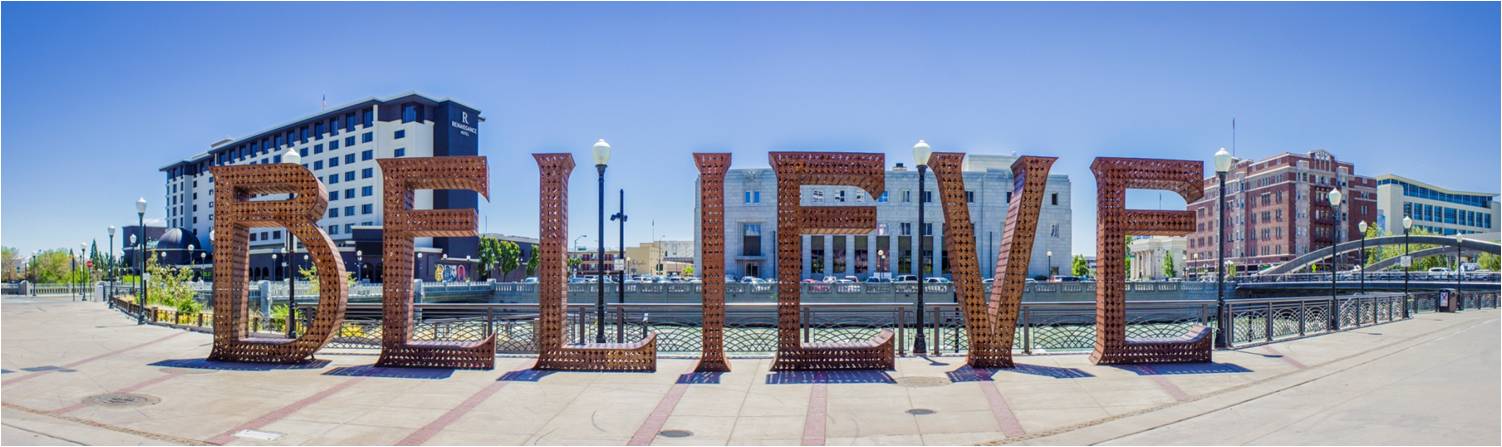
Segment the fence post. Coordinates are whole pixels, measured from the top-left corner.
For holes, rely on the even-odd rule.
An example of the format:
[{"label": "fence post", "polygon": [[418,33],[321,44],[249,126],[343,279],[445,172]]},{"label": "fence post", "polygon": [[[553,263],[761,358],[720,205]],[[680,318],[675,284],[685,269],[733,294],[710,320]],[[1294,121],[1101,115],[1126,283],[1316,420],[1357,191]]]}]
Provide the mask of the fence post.
[{"label": "fence post", "polygon": [[1022,313],[1023,337],[1023,350],[1024,354],[1031,355],[1032,351],[1031,334],[1031,309],[1024,307]]},{"label": "fence post", "polygon": [[1306,335],[1307,306],[1305,301],[1300,300],[1299,305],[1300,307],[1298,317],[1299,321],[1298,324],[1299,336],[1302,337]]},{"label": "fence post", "polygon": [[1270,301],[1267,305],[1267,316],[1265,320],[1266,341],[1271,343],[1274,339],[1274,326],[1273,322],[1275,318],[1273,305]]},{"label": "fence post", "polygon": [[486,323],[484,334],[485,338],[491,336],[493,332],[494,312],[494,307],[487,306],[486,311],[487,312]]},{"label": "fence post", "polygon": [[811,328],[813,320],[813,311],[811,308],[801,314],[803,315],[804,342],[807,343],[811,341]]},{"label": "fence post", "polygon": [[897,337],[897,356],[905,356],[906,354],[905,348],[906,344],[905,339],[905,322],[906,316],[905,305],[900,305],[896,307],[897,317],[896,321]]}]

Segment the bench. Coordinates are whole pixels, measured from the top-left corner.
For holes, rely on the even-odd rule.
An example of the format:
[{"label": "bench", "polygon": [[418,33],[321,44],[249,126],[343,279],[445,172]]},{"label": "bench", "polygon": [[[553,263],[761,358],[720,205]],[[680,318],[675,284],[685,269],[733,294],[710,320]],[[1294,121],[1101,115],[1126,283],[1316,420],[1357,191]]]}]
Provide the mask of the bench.
[{"label": "bench", "polygon": [[861,342],[829,342],[800,344],[796,346],[780,347],[771,369],[775,371],[816,370],[847,370],[868,369],[889,370],[894,369],[894,333],[890,330],[882,330],[878,335],[870,340]]}]

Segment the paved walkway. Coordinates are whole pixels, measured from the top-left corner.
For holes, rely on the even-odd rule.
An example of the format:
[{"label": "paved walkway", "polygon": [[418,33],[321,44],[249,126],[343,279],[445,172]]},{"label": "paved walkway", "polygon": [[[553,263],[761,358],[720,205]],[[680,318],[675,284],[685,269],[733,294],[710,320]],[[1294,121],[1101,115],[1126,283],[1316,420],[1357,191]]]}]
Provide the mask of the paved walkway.
[{"label": "paved walkway", "polygon": [[[325,353],[323,363],[299,369],[205,362],[210,335],[139,325],[97,303],[6,297],[3,301],[3,334],[0,382],[0,442],[7,444],[971,444],[982,443],[1081,444],[1254,443],[1499,444],[1498,311],[1486,310],[1455,314],[1424,314],[1413,320],[1240,351],[1217,352],[1213,364],[1112,367],[1092,366],[1083,355],[1022,356],[1016,370],[972,371],[957,357],[899,359],[895,372],[771,374],[769,359],[733,359],[734,372],[720,375],[687,375],[693,360],[660,359],[658,373],[547,373],[528,370],[531,358],[499,358],[493,371],[373,369],[374,353]],[[89,398],[104,393],[129,393],[145,400],[96,401]]]}]

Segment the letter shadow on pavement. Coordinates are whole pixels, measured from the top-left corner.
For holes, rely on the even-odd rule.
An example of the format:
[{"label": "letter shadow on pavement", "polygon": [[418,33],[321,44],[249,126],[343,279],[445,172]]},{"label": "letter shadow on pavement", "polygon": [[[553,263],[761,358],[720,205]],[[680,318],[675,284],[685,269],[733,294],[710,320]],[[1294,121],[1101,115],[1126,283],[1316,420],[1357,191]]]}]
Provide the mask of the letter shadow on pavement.
[{"label": "letter shadow on pavement", "polygon": [[680,374],[676,382],[678,384],[720,384],[720,377],[725,373],[721,372],[695,372],[691,373]]},{"label": "letter shadow on pavement", "polygon": [[330,360],[311,360],[303,362],[290,364],[217,361],[204,359],[173,359],[171,360],[164,360],[149,364],[149,366],[224,371],[266,371],[287,370],[320,369],[330,364]]},{"label": "letter shadow on pavement", "polygon": [[544,378],[557,372],[552,370],[524,369],[522,370],[509,371],[501,376],[497,381],[522,382],[539,382]]},{"label": "letter shadow on pavement", "polygon": [[1017,363],[1013,368],[975,369],[967,365],[946,373],[950,381],[955,383],[983,381],[993,381],[998,374],[1009,372],[1061,379],[1070,379],[1094,377],[1095,376],[1081,369]]},{"label": "letter shadow on pavement", "polygon": [[362,365],[334,368],[323,375],[334,376],[363,377],[409,379],[434,380],[446,379],[452,376],[454,368],[436,368],[382,367],[371,365]]},{"label": "letter shadow on pavement", "polygon": [[1249,373],[1254,371],[1233,363],[1223,363],[1209,362],[1207,363],[1146,364],[1112,365],[1113,367],[1133,372],[1141,376],[1167,375],[1227,374],[1236,373]]},{"label": "letter shadow on pavement", "polygon": [[897,382],[886,371],[878,370],[852,370],[848,371],[830,370],[828,371],[781,371],[768,374],[766,380],[766,384],[894,384]]}]

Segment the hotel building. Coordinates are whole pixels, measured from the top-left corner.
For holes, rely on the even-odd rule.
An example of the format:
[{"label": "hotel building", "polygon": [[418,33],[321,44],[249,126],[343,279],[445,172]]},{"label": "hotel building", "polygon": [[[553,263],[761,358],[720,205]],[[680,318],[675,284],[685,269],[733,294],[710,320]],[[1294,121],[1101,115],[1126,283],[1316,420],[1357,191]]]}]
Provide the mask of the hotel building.
[{"label": "hotel building", "polygon": [[[919,198],[917,172],[899,163],[885,174],[885,192],[874,198],[859,188],[840,186],[804,186],[801,203],[813,206],[876,206],[877,214],[876,230],[864,235],[802,235],[802,279],[819,279],[829,276],[866,278],[916,274],[919,265],[925,265],[927,276],[950,276],[950,254],[943,249],[944,219],[935,176],[927,174],[924,194]],[[727,277],[775,278],[778,273],[775,244],[777,232],[777,182],[771,168],[729,169],[725,181],[725,261]],[[1001,233],[1013,187],[1013,176],[1009,168],[1017,157],[994,155],[967,155],[962,175],[974,225],[980,272],[985,279],[993,275],[1002,238]],[[1051,272],[1067,274],[1071,261],[1071,217],[1070,182],[1067,176],[1051,175],[1046,183],[1028,276],[1042,276]],[[918,241],[918,202],[925,201],[925,223]],[[702,272],[702,252],[695,247],[695,269]],[[695,217],[695,240],[704,240]],[[696,194],[696,217],[700,213]]]},{"label": "hotel building", "polygon": [[[1233,263],[1237,273],[1251,273],[1292,259],[1307,252],[1359,237],[1358,222],[1376,223],[1377,211],[1376,181],[1372,178],[1355,175],[1353,163],[1340,161],[1327,151],[1317,150],[1302,154],[1283,153],[1261,161],[1238,160],[1227,175],[1226,198],[1225,241],[1218,241],[1217,221],[1218,180],[1213,174],[1204,180],[1204,196],[1187,205],[1196,214],[1196,230],[1188,238],[1188,263],[1191,274],[1213,273],[1217,255],[1217,243],[1224,243],[1226,260]],[[1344,197],[1338,209],[1332,209],[1326,194],[1333,188],[1340,188]],[[1336,228],[1336,212],[1340,217]]]},{"label": "hotel building", "polygon": [[[380,274],[381,262],[379,229],[383,221],[381,172],[376,160],[388,158],[478,155],[478,127],[483,120],[478,110],[455,101],[411,93],[385,98],[369,98],[323,111],[238,138],[227,138],[213,143],[208,150],[160,168],[166,178],[164,203],[168,228],[181,228],[185,238],[200,248],[214,249],[208,236],[214,221],[214,182],[209,168],[215,166],[281,163],[284,152],[295,149],[301,156],[301,162],[322,182],[328,193],[328,212],[318,223],[342,251],[349,272],[362,272],[362,278]],[[478,238],[419,238],[416,242],[421,258],[416,269],[418,278],[432,281],[444,263],[474,263],[478,258]],[[281,269],[273,266],[270,255],[286,245],[282,228],[254,228],[250,233],[252,279],[281,279]],[[478,195],[473,191],[414,191],[413,209],[478,208]],[[472,276],[479,270],[472,264],[466,270]],[[293,260],[304,266],[306,262],[295,256]]]}]

